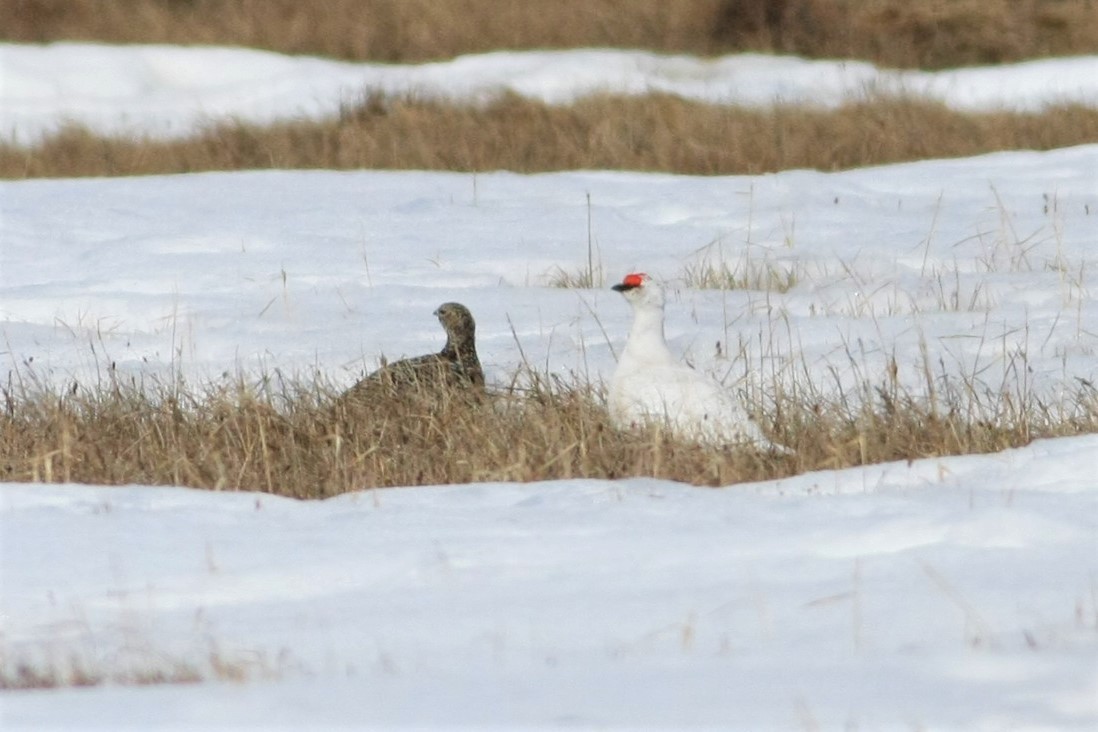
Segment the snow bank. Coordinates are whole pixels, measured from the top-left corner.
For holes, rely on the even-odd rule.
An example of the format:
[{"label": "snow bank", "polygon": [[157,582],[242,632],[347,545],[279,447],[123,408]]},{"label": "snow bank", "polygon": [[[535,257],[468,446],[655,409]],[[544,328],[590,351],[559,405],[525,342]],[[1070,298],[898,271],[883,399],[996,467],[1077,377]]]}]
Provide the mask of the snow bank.
[{"label": "snow bank", "polygon": [[210,649],[251,677],[254,683],[5,693],[2,710],[5,727],[44,722],[57,726],[186,724],[341,725],[706,725],[754,730],[795,728],[809,720],[823,728],[1084,729],[1098,721],[1094,579],[1097,572],[1098,488],[1093,468],[1098,436],[1042,442],[1003,454],[888,464],[713,491],[647,479],[449,486],[372,491],[307,504],[259,494],[226,494],[173,488],[6,485],[0,487],[4,593],[0,599],[5,663],[28,657],[63,663],[73,655],[99,671],[181,662],[207,671]]},{"label": "snow bank", "polygon": [[71,120],[102,134],[174,137],[193,133],[201,125],[225,119],[262,124],[284,119],[329,117],[369,93],[408,94],[465,102],[484,102],[507,92],[552,104],[566,104],[595,93],[636,94],[663,92],[714,104],[761,106],[783,103],[832,107],[879,92],[901,92],[940,101],[961,111],[1038,110],[1054,103],[1098,104],[1098,56],[1039,60],[1010,65],[931,72],[885,70],[857,61],[813,61],[790,57],[746,54],[709,59],[617,50],[586,50],[489,53],[418,65],[351,63],[246,49],[160,46],[113,46],[79,43],[43,45],[0,44],[0,137],[28,145]]}]

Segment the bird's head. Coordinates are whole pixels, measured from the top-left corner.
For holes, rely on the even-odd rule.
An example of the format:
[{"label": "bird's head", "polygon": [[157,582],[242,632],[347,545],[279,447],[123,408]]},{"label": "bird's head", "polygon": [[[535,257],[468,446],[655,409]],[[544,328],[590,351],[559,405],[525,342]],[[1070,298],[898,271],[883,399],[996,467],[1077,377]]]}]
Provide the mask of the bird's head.
[{"label": "bird's head", "polygon": [[447,302],[439,306],[434,313],[448,334],[458,334],[467,333],[471,336],[475,331],[475,323],[472,315],[468,308],[462,304],[455,302]]},{"label": "bird's head", "polygon": [[664,294],[661,285],[646,273],[632,273],[626,275],[621,283],[615,284],[612,289],[621,293],[633,306],[645,305],[663,308]]}]

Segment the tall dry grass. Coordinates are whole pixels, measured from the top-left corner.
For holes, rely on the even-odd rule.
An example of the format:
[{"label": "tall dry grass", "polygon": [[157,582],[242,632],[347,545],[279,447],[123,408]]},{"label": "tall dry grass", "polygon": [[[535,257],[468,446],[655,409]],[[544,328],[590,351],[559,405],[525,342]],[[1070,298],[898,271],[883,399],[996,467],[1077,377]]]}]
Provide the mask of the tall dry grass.
[{"label": "tall dry grass", "polygon": [[339,399],[322,377],[289,381],[276,376],[192,387],[182,382],[143,384],[118,377],[93,386],[71,384],[62,390],[13,381],[4,390],[0,429],[0,468],[6,481],[165,484],[221,490],[255,490],[302,498],[321,498],[363,488],[476,482],[650,476],[712,486],[782,477],[811,470],[941,455],[998,451],[1043,436],[1076,434],[1098,430],[1098,393],[1084,388],[1067,407],[1041,404],[1035,397],[1008,388],[986,389],[970,378],[929,373],[935,398],[928,401],[905,392],[892,373],[853,392],[827,396],[792,384],[749,392],[769,435],[796,451],[790,456],[693,444],[676,439],[658,428],[622,432],[612,426],[597,387],[524,376],[527,387],[481,401],[413,395],[360,404]]},{"label": "tall dry grass", "polygon": [[706,55],[752,50],[822,57],[864,58],[887,66],[936,68],[1098,52],[1098,5],[1091,0],[559,0],[325,0],[319,3],[290,0],[7,0],[0,4],[0,40],[34,42],[90,40],[118,43],[224,44],[358,60],[413,62],[506,48],[626,47]]},{"label": "tall dry grass", "polygon": [[[228,654],[212,639],[192,657],[202,661],[185,661],[174,653],[160,648],[156,639],[145,637],[137,631],[127,631],[129,637],[120,652],[103,653],[93,645],[90,649],[58,653],[53,643],[34,649],[21,648],[13,652],[6,648],[0,638],[0,692],[5,691],[110,685],[143,686],[166,684],[189,684],[210,681],[239,683],[249,681],[279,679],[292,657],[287,653],[271,660],[264,653]],[[83,629],[89,637],[93,634],[90,626]]]},{"label": "tall dry grass", "polygon": [[338,119],[318,122],[290,122],[261,127],[226,122],[186,140],[162,141],[99,137],[74,126],[29,149],[0,144],[0,178],[136,175],[265,168],[366,168],[477,171],[504,169],[526,173],[557,170],[605,168],[697,174],[753,174],[793,168],[832,170],[937,157],[966,156],[1007,149],[1048,149],[1098,141],[1098,110],[1075,106],[1056,107],[1040,113],[963,114],[931,102],[883,97],[825,112],[786,106],[760,110],[714,106],[659,95],[639,97],[593,97],[567,107],[554,107],[512,96],[484,107],[402,98],[375,97],[345,109]]}]

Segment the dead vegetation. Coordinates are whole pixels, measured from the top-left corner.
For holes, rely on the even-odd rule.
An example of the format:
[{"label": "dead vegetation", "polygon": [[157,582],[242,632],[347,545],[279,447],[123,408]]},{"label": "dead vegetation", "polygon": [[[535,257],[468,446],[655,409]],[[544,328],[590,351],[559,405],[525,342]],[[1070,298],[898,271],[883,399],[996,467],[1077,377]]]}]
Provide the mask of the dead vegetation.
[{"label": "dead vegetation", "polygon": [[0,691],[98,686],[108,683],[122,685],[140,686],[166,684],[184,684],[201,682],[204,678],[193,668],[181,663],[166,667],[151,666],[144,668],[108,673],[84,663],[75,658],[66,663],[45,666],[27,662],[16,663],[12,668],[0,668]]},{"label": "dead vegetation", "polygon": [[6,0],[0,4],[0,40],[30,42],[69,40],[136,43],[236,45],[354,60],[417,62],[501,49],[599,47],[640,48],[663,52],[711,55],[748,51],[788,53],[813,57],[857,58],[899,68],[934,68],[1006,62],[1038,57],[1092,53],[1098,50],[1098,4],[1090,0],[726,0],[509,0],[325,0],[321,3],[284,0]]},{"label": "dead vegetation", "polygon": [[1083,433],[1098,429],[1098,399],[1093,391],[1078,394],[1068,413],[1004,391],[985,390],[974,383],[937,377],[932,401],[905,393],[894,380],[864,387],[860,393],[827,397],[789,387],[758,395],[754,403],[767,406],[760,418],[772,438],[795,449],[794,456],[763,454],[751,450],[698,446],[673,439],[657,428],[622,433],[612,427],[597,388],[532,377],[529,387],[484,401],[414,395],[363,404],[342,403],[320,377],[302,381],[275,377],[198,387],[117,380],[91,387],[74,383],[61,390],[8,384],[0,417],[0,468],[6,481],[181,485],[208,489],[261,491],[300,498],[321,498],[364,488],[476,482],[650,476],[712,486],[781,477],[815,470],[941,455],[991,452],[1024,444],[1037,437]]},{"label": "dead vegetation", "polygon": [[184,661],[180,655],[160,649],[154,641],[135,633],[121,652],[105,654],[92,647],[61,653],[50,644],[16,650],[0,645],[0,691],[35,690],[108,685],[143,686],[167,684],[191,684],[209,681],[237,683],[280,678],[285,668],[293,659],[285,651],[273,659],[261,653],[228,653],[212,640],[194,655],[195,661]]},{"label": "dead vegetation", "polygon": [[701,104],[666,95],[636,97],[598,96],[561,108],[510,96],[485,106],[461,105],[411,98],[371,97],[330,121],[278,123],[265,128],[230,122],[212,127],[194,137],[175,141],[99,137],[77,127],[69,127],[31,149],[0,144],[0,178],[168,174],[215,170],[320,168],[331,169],[399,169],[472,171],[509,170],[526,173],[573,169],[622,169],[697,174],[754,174],[793,168],[834,170],[936,157],[965,156],[1010,149],[1049,149],[1098,141],[1098,110],[1077,106],[1054,107],[1041,113],[962,114],[934,102],[882,97],[828,111],[782,106],[759,110]]},{"label": "dead vegetation", "polygon": [[[791,168],[837,169],[1013,149],[1047,149],[1098,141],[1098,111],[1068,105],[1030,114],[962,114],[932,102],[880,96],[827,112],[791,106],[757,110],[708,105],[663,95],[639,97],[595,96],[568,107],[555,107],[511,96],[483,106],[377,95],[346,106],[336,119],[313,122],[294,121],[263,127],[226,122],[181,140],[105,138],[72,126],[31,147],[0,143],[0,178],[161,174],[262,168],[405,169],[536,172],[568,169],[606,168],[698,174],[753,174]],[[750,51],[866,59],[885,66],[935,68],[1098,52],[1098,4],[1092,0],[672,0],[563,0],[551,4],[533,0],[327,0],[321,4],[275,0],[11,0],[0,4],[0,40],[38,42],[76,40],[127,43],[228,44],[349,59],[409,63],[501,49],[619,47],[705,55]]]}]

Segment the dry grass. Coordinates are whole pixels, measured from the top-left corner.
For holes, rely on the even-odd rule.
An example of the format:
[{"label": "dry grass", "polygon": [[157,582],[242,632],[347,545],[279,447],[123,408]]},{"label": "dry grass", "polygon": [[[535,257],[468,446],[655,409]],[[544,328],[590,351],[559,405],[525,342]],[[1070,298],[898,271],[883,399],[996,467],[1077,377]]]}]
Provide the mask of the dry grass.
[{"label": "dry grass", "polygon": [[787,107],[753,110],[705,105],[670,96],[594,97],[568,107],[554,107],[512,96],[483,107],[401,98],[372,97],[329,122],[290,122],[261,127],[230,123],[214,127],[190,139],[170,141],[101,138],[73,126],[31,149],[0,145],[0,177],[115,176],[265,168],[489,170],[505,169],[521,172],[603,168],[700,174],[753,174],[792,168],[840,169],[936,157],[966,156],[1007,149],[1048,149],[1098,141],[1098,110],[1069,105],[1031,114],[961,114],[936,103],[883,97],[829,111]]},{"label": "dry grass", "polygon": [[92,667],[77,659],[72,659],[67,663],[44,666],[26,662],[17,663],[11,668],[0,669],[0,690],[51,689],[55,688],[99,686],[106,683],[128,685],[150,685],[196,683],[204,679],[193,667],[181,663],[166,667],[152,666],[111,673]]},{"label": "dry grass", "polygon": [[806,277],[805,265],[797,260],[772,260],[764,253],[761,258],[754,254],[750,246],[727,258],[719,240],[700,251],[695,261],[685,266],[682,281],[685,286],[696,289],[743,290],[777,293],[785,293],[797,286]]},{"label": "dry grass", "polygon": [[356,60],[412,62],[507,48],[625,47],[708,55],[750,50],[822,57],[864,58],[887,66],[935,68],[1098,51],[1098,4],[1090,0],[688,0],[507,0],[325,0],[319,3],[282,0],[7,0],[0,4],[0,39],[19,41],[94,40],[103,42],[238,45]]},{"label": "dry grass", "polygon": [[[335,121],[291,122],[264,127],[227,123],[181,141],[101,138],[73,126],[31,149],[0,144],[0,178],[157,174],[264,168],[351,168],[534,172],[583,168],[607,168],[699,174],[751,174],[794,168],[832,170],[926,158],[963,156],[1008,149],[1046,149],[1098,141],[1098,111],[1068,105],[1038,114],[961,114],[929,102],[882,97],[831,112],[789,107],[749,110],[706,105],[660,95],[638,98],[598,97],[565,108],[509,97],[484,107],[378,96],[347,106]],[[633,47],[703,55],[757,49],[817,56],[866,58],[885,65],[931,67],[1006,61],[1040,56],[1098,52],[1098,3],[1093,0],[766,0],[563,0],[551,4],[535,0],[328,0],[322,3],[257,0],[11,0],[0,4],[0,39],[31,41],[70,39],[135,42],[232,44],[356,59],[409,62],[505,48],[584,47]]]},{"label": "dry grass", "polygon": [[168,684],[189,684],[207,681],[234,682],[280,678],[290,654],[281,654],[273,662],[263,654],[249,653],[232,656],[221,650],[216,642],[210,641],[209,647],[194,655],[195,661],[184,661],[172,654],[158,649],[155,641],[141,636],[132,637],[121,652],[104,655],[92,648],[61,655],[48,643],[36,648],[17,651],[0,648],[0,691],[100,686],[105,684],[136,686]]},{"label": "dry grass", "polygon": [[762,419],[774,439],[797,450],[795,456],[762,455],[751,450],[707,447],[677,441],[657,428],[626,433],[613,429],[596,388],[532,379],[532,387],[479,404],[456,398],[440,402],[412,397],[366,405],[341,403],[321,380],[288,381],[277,378],[193,388],[181,383],[143,385],[118,380],[92,388],[74,385],[62,391],[9,385],[0,422],[0,468],[6,481],[165,484],[224,490],[254,490],[301,498],[321,498],[363,488],[475,482],[649,476],[713,486],[786,476],[810,470],[940,455],[990,452],[1024,444],[1038,436],[1076,434],[1098,430],[1098,399],[1092,389],[1081,393],[1067,411],[1049,409],[1029,396],[982,388],[964,380],[935,376],[932,401],[913,399],[893,381],[864,387],[859,393],[826,398],[785,386],[754,401],[770,405]]}]

